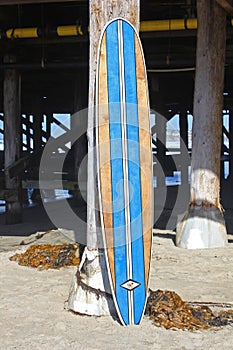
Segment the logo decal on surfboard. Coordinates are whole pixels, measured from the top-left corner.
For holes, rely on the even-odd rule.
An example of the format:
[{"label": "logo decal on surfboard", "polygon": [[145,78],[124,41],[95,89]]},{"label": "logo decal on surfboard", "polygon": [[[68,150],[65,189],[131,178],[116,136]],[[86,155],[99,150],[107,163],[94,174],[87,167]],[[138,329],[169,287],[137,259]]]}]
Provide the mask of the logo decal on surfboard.
[{"label": "logo decal on surfboard", "polygon": [[130,291],[131,291],[138,287],[139,285],[140,287],[140,283],[137,282],[132,280],[132,279],[129,280],[125,282],[126,283],[121,284],[121,288],[122,287]]}]

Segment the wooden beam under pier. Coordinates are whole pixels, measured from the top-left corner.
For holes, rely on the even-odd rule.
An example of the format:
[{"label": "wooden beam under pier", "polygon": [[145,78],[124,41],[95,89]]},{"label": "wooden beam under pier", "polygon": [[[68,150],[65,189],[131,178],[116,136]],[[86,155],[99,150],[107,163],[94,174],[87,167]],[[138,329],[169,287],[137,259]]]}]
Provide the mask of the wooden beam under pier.
[{"label": "wooden beam under pier", "polygon": [[[14,69],[9,69],[5,71],[4,82],[4,132],[4,145],[5,167],[5,182],[7,190],[15,190],[16,195],[13,200],[6,197],[6,224],[14,224],[22,222],[22,197],[21,180],[19,176],[11,178],[8,169],[10,165],[11,165],[19,159],[20,155],[21,143],[20,122],[21,86],[21,81],[19,73]],[[7,63],[11,63],[15,61],[15,58],[7,55],[4,59]]]},{"label": "wooden beam under pier", "polygon": [[233,7],[231,3],[229,1],[225,0],[216,0],[216,1],[226,12],[232,16],[233,16]]}]

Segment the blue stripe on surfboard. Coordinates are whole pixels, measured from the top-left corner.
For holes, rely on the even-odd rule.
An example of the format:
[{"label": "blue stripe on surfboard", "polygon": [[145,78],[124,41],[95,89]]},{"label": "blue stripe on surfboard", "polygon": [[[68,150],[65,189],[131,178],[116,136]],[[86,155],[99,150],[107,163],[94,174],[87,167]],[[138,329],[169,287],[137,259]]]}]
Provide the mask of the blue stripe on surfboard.
[{"label": "blue stripe on surfboard", "polygon": [[134,323],[137,324],[140,322],[144,309],[146,298],[145,286],[144,263],[144,253],[142,221],[142,206],[141,193],[140,162],[139,136],[138,123],[138,111],[136,70],[134,34],[134,30],[128,23],[123,21],[124,54],[125,76],[125,91],[127,130],[128,148],[128,172],[130,188],[129,187],[130,203],[130,217],[132,257],[132,279],[140,283],[140,286],[134,289]]},{"label": "blue stripe on surfboard", "polygon": [[116,20],[108,26],[106,30],[107,69],[108,73],[108,95],[109,109],[110,131],[110,142],[111,164],[112,188],[112,196],[114,244],[114,257],[116,289],[115,293],[117,302],[123,319],[126,324],[129,324],[128,297],[128,291],[120,286],[128,279],[127,274],[127,267],[126,263],[127,259],[125,228],[125,215],[124,192],[122,150],[122,140],[120,98],[119,50],[118,45],[118,25]]}]

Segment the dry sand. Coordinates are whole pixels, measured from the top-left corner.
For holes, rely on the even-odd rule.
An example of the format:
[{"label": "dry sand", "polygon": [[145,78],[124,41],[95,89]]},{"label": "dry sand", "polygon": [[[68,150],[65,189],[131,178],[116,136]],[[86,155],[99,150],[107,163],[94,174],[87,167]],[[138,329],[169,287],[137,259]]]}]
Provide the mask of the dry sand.
[{"label": "dry sand", "polygon": [[[75,267],[43,271],[21,266],[9,259],[14,253],[26,250],[26,246],[18,246],[23,237],[0,237],[0,293],[1,297],[0,312],[0,349],[47,350],[80,349],[141,349],[181,350],[200,349],[205,350],[222,348],[227,349],[233,349],[233,327],[229,326],[216,330],[195,331],[195,332],[167,330],[153,326],[151,321],[145,316],[140,326],[123,327],[108,316],[97,318],[77,315],[65,310],[64,305],[68,296],[71,280],[76,270]],[[191,251],[175,247],[174,242],[175,234],[171,231],[156,231],[153,242],[153,254],[150,285],[151,289],[175,290],[184,300],[191,301],[218,302],[233,303],[233,237],[229,235],[229,246],[225,248]],[[61,240],[66,240],[61,232],[54,231],[53,241],[59,243],[58,235],[62,234]],[[42,240],[35,243],[46,242]]]}]

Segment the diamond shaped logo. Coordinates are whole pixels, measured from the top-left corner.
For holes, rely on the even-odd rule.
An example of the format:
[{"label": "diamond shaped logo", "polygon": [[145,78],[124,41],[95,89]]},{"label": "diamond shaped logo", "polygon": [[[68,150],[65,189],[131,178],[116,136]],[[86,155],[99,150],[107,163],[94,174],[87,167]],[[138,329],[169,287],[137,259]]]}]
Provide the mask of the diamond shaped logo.
[{"label": "diamond shaped logo", "polygon": [[137,282],[131,279],[128,280],[122,284],[121,283],[121,287],[122,287],[130,291],[131,291],[138,287],[139,285],[140,287],[140,283]]}]

